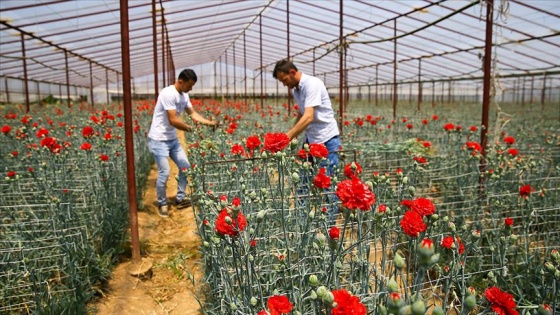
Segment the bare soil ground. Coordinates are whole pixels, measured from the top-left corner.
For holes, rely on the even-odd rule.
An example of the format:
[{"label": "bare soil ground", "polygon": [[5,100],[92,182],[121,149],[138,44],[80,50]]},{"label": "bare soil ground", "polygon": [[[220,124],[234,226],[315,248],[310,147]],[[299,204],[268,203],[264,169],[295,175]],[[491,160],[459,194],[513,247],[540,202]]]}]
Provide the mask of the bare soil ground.
[{"label": "bare soil ground", "polygon": [[[127,259],[115,267],[111,278],[101,298],[95,300],[88,306],[91,310],[89,314],[109,315],[111,314],[126,315],[130,314],[139,315],[147,314],[152,315],[169,314],[196,315],[201,314],[199,304],[195,296],[195,286],[199,286],[202,276],[202,270],[200,264],[200,255],[198,249],[200,240],[196,232],[196,223],[192,207],[180,210],[171,206],[169,218],[161,218],[157,213],[155,183],[157,176],[157,170],[155,163],[150,172],[147,185],[147,190],[144,197],[144,208],[138,212],[139,233],[142,257],[153,260],[153,275],[150,279],[144,280],[131,276],[128,272],[129,259]],[[170,162],[172,169],[167,188],[167,194],[171,204],[173,204],[178,182],[174,179],[177,169],[174,163]]]}]

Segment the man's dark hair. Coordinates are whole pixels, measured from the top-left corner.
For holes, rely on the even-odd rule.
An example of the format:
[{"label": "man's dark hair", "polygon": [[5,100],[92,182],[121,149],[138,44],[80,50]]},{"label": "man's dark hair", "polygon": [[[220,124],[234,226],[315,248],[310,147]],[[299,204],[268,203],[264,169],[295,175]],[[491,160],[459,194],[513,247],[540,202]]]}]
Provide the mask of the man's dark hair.
[{"label": "man's dark hair", "polygon": [[187,81],[191,80],[195,82],[197,82],[197,76],[195,72],[191,69],[185,69],[179,74],[178,79],[180,80]]},{"label": "man's dark hair", "polygon": [[298,71],[297,67],[295,66],[293,62],[287,59],[284,59],[277,62],[273,71],[273,76],[276,80],[278,72],[282,72],[287,74],[291,69]]}]

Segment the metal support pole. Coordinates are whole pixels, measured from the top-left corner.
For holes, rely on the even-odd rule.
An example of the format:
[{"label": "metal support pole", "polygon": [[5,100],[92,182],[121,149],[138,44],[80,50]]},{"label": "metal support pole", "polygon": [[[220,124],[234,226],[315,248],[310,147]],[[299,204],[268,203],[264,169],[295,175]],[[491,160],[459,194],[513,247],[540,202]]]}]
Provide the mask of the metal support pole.
[{"label": "metal support pole", "polygon": [[214,99],[217,99],[217,89],[218,85],[217,74],[217,67],[216,62],[215,60],[213,65],[214,71]]},{"label": "metal support pole", "polygon": [[8,85],[9,87],[8,82],[8,77],[3,78],[5,79],[6,95],[6,101],[9,105],[10,101],[10,95]]},{"label": "metal support pole", "polygon": [[235,41],[233,44],[233,81],[233,85],[234,89],[233,96],[234,101],[235,101],[237,97],[236,84],[236,56]]},{"label": "metal support pole", "polygon": [[523,77],[521,83],[522,81],[521,88],[521,103],[524,107],[525,103],[525,77]]},{"label": "metal support pole", "polygon": [[108,74],[108,70],[106,67],[106,82],[105,80],[106,84],[106,101],[108,106],[110,104],[109,89],[109,83]]},{"label": "metal support pole", "polygon": [[65,67],[66,79],[67,97],[67,104],[69,108],[71,107],[70,88],[69,72],[68,59],[68,51],[66,50],[64,50],[65,58]]},{"label": "metal support pole", "polygon": [[[487,137],[487,133],[489,126],[489,116],[491,84],[491,72],[492,50],[493,45],[492,41],[493,25],[493,0],[486,0],[487,9],[486,16],[485,50],[484,59],[484,68],[483,101],[481,131],[480,141],[482,158],[479,165],[479,170],[482,175],[486,170],[486,149],[488,141]],[[485,177],[479,176],[479,191],[481,197],[483,193]]]},{"label": "metal support pole", "polygon": [[344,72],[344,66],[343,61],[344,63],[343,54],[344,48],[343,25],[343,0],[340,0],[339,3],[339,51],[339,66],[340,70],[339,75],[339,113],[340,121],[339,126],[340,130],[340,134],[343,134],[343,129],[344,123],[343,125],[344,107],[344,82],[343,78]]},{"label": "metal support pole", "polygon": [[378,104],[378,68],[379,64],[376,64],[375,81],[375,105],[377,108]]},{"label": "metal support pole", "polygon": [[397,111],[397,101],[398,103],[397,94],[397,19],[394,19],[394,49],[393,54],[394,60],[393,65],[394,63],[393,74],[393,119],[396,119]]},{"label": "metal support pole", "polygon": [[92,109],[94,107],[94,103],[93,88],[93,70],[92,63],[91,60],[89,64],[90,72],[90,89],[91,105]]},{"label": "metal support pole", "polygon": [[435,107],[436,103],[436,94],[435,81],[432,81],[432,108]]},{"label": "metal support pole", "polygon": [[161,46],[162,44],[162,73],[163,87],[167,87],[166,76],[166,58],[165,51],[166,53],[165,44],[165,40],[164,19],[164,9],[162,5],[161,10],[161,25],[162,41]]},{"label": "metal support pole", "polygon": [[418,73],[418,103],[417,110],[419,111],[421,110],[422,96],[423,96],[421,77],[421,58],[419,58]]},{"label": "metal support pole", "polygon": [[228,64],[228,60],[227,49],[225,52],[225,70],[226,88],[226,99],[229,99],[229,77]]},{"label": "metal support pole", "polygon": [[530,97],[530,103],[532,104],[534,100],[534,76],[532,76],[531,79]]},{"label": "metal support pole", "polygon": [[265,71],[264,73],[263,64],[263,56],[262,27],[262,15],[259,15],[259,43],[260,63],[260,108],[263,108],[264,104],[263,93],[263,78]]},{"label": "metal support pole", "polygon": [[153,54],[154,76],[154,100],[157,100],[159,93],[159,84],[158,69],[157,36],[157,30],[156,7],[156,0],[152,0],[152,36]]},{"label": "metal support pole", "polygon": [[541,109],[545,110],[544,109],[544,107],[546,95],[546,89],[547,73],[545,72],[543,76],[543,80],[541,96]]},{"label": "metal support pole", "polygon": [[[247,65],[246,46],[246,35],[244,31],[243,36],[243,53],[244,67],[243,65],[244,72],[243,76],[244,84],[244,101],[247,105],[248,101],[247,94]],[[258,111],[259,109],[258,104],[256,110]]]},{"label": "metal support pole", "polygon": [[[286,44],[287,50],[287,58],[290,59],[290,8],[289,4],[290,4],[289,0],[286,0],[286,17],[287,21],[286,25],[287,29],[287,46]],[[291,116],[292,98],[292,92],[290,88],[287,88],[287,93],[288,97],[287,101],[288,107],[287,109],[289,118]]]},{"label": "metal support pole", "polygon": [[[28,84],[26,55],[25,42],[25,36],[22,32],[21,34],[21,38],[22,54],[22,58],[24,74],[24,79],[25,97],[26,113],[28,113],[30,109],[29,92],[29,88]],[[544,91],[543,94],[544,96]]]},{"label": "metal support pole", "polygon": [[132,116],[132,109],[130,89],[130,81],[131,77],[130,66],[129,27],[128,10],[128,0],[120,0],[121,42],[122,69],[123,71],[123,96],[125,124],[125,138],[126,156],[127,174],[128,192],[129,214],[131,233],[132,255],[132,261],[136,263],[141,261],[138,227],[138,223],[136,195],[136,187],[134,161],[134,154]]}]

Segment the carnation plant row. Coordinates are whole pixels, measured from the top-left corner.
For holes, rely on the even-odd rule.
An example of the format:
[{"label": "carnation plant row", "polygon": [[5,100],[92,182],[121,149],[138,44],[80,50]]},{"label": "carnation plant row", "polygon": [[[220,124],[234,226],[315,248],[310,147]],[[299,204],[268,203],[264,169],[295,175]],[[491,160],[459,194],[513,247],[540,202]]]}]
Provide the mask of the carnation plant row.
[{"label": "carnation plant row", "polygon": [[[69,109],[65,107],[36,110],[26,113],[16,106],[2,108],[0,144],[0,158],[3,174],[0,186],[0,314],[85,314],[87,303],[105,280],[109,278],[113,265],[126,250],[124,245],[127,238],[128,214],[127,181],[124,146],[124,134],[122,110],[116,106],[94,111],[86,103],[78,108]],[[135,134],[137,179],[138,186],[143,189],[152,160],[147,152],[143,127],[147,122],[147,117],[140,109],[136,115],[136,130]]]},{"label": "carnation plant row", "polygon": [[[558,309],[559,232],[556,226],[560,215],[558,123],[528,128],[524,122],[505,128],[515,118],[503,119],[503,113],[494,113],[498,125],[488,130],[489,144],[484,159],[480,142],[481,125],[463,112],[461,116],[415,113],[392,121],[389,115],[368,115],[368,109],[359,108],[344,119],[341,159],[336,176],[326,178],[324,170],[325,156],[314,146],[295,141],[288,143],[277,130],[243,128],[243,118],[232,116],[222,134],[190,144],[193,167],[188,172],[191,178],[190,185],[198,202],[197,217],[204,256],[205,276],[210,288],[205,297],[204,311],[209,314],[401,314],[536,313],[549,314]],[[334,207],[339,209],[334,220],[329,214]]]},{"label": "carnation plant row", "polygon": [[[492,109],[485,155],[480,142],[479,104],[441,105],[419,112],[402,105],[398,119],[392,120],[392,104],[370,105],[358,102],[351,103],[342,121],[340,161],[333,176],[327,176],[324,146],[288,140],[284,133],[293,123],[295,110],[285,104],[271,103],[262,108],[250,103],[205,101],[196,103],[197,110],[222,122],[221,128],[214,132],[201,126],[186,136],[191,168],[186,170],[200,239],[205,283],[198,288],[203,314],[482,314],[550,314],[560,311],[560,229],[560,127],[557,121],[543,120],[541,116],[510,103]],[[2,288],[0,310],[9,313],[81,313],[97,285],[109,276],[111,266],[123,250],[127,221],[126,183],[123,120],[120,108],[70,110],[63,107],[26,114],[16,107],[6,107],[3,114],[0,152],[4,176],[1,188],[0,284]],[[153,104],[136,104],[134,135],[138,187],[145,191],[145,178],[153,159],[147,149],[146,129]]]}]

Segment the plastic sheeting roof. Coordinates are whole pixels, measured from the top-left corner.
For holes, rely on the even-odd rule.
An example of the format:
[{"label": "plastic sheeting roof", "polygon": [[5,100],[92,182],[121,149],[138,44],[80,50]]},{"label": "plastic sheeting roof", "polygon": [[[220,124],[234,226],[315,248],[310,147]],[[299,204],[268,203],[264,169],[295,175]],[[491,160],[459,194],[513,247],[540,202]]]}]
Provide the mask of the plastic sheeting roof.
[{"label": "plastic sheeting roof", "polygon": [[[186,1],[182,0],[170,1],[156,1],[158,60],[161,64],[162,50],[161,23],[163,14],[175,70],[215,62],[222,62],[252,70],[257,77],[262,63],[269,72],[274,63],[289,54],[302,71],[322,77],[328,86],[337,86],[339,81],[340,1],[292,0],[265,1],[261,0]],[[397,82],[416,81],[420,72],[422,80],[435,80],[481,78],[484,48],[486,7],[484,1],[445,0],[439,1],[397,1],[343,0],[342,5],[342,24],[347,48],[345,58],[349,86],[393,81],[394,46],[396,34]],[[3,0],[0,4],[1,24],[0,76],[23,78],[22,32],[25,39],[25,56],[29,80],[66,83],[65,50],[67,54],[70,81],[71,85],[90,86],[90,63],[93,76],[93,86],[114,82],[122,67],[119,1],[107,0],[39,1]],[[560,74],[560,2],[547,0],[535,1],[508,0],[494,2],[494,40],[495,72],[500,75],[522,75],[546,72]],[[152,1],[129,1],[130,57],[132,78],[153,74]]]}]

